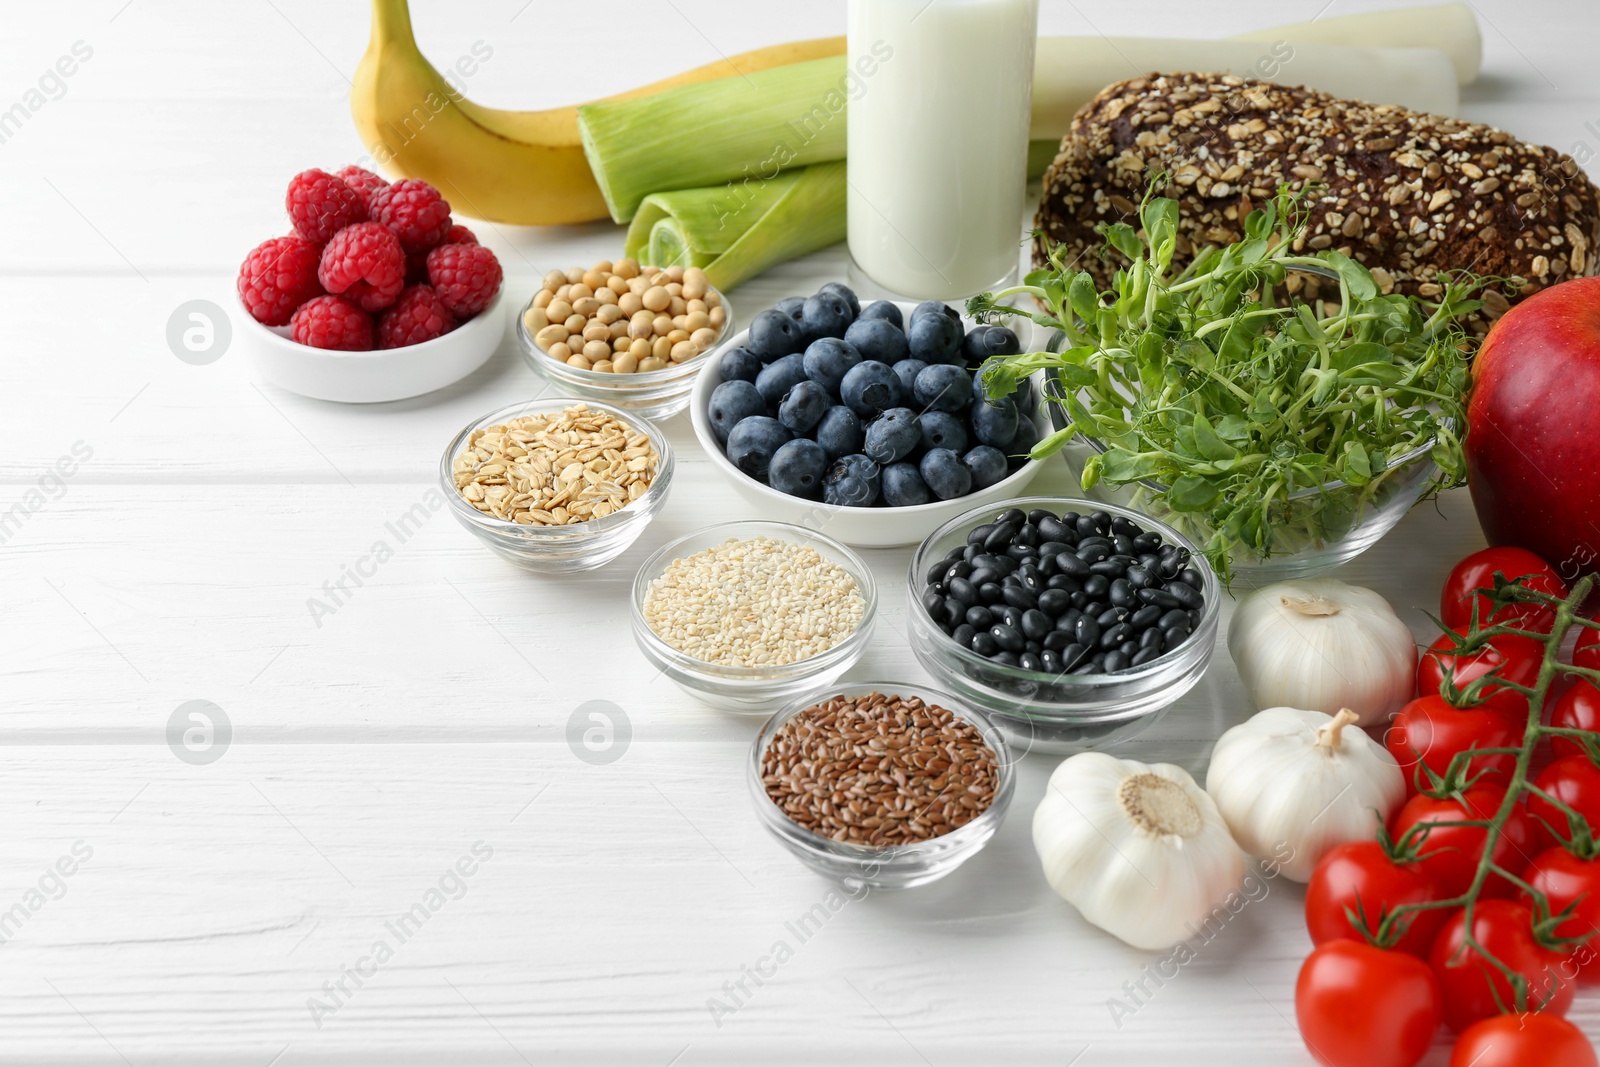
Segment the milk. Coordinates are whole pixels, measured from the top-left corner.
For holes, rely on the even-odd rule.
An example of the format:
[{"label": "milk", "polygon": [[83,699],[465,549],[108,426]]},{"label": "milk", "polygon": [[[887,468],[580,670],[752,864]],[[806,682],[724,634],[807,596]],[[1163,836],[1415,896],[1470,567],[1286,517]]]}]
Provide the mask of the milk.
[{"label": "milk", "polygon": [[1038,0],[849,0],[848,31],[850,70],[862,77],[848,104],[848,243],[855,265],[873,281],[894,293],[917,299],[958,299],[998,285],[1015,271],[1020,253]]}]

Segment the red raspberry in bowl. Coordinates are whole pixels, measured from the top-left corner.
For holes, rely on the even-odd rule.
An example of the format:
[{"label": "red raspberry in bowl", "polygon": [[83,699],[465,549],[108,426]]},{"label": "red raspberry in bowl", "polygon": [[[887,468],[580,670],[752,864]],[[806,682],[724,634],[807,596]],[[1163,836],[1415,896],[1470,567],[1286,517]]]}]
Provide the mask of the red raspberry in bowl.
[{"label": "red raspberry in bowl", "polygon": [[366,202],[360,194],[339,178],[319,169],[313,168],[297,174],[288,185],[285,206],[297,234],[307,240],[317,244],[325,243],[339,230],[365,220],[368,214]]},{"label": "red raspberry in bowl", "polygon": [[341,179],[361,196],[370,213],[372,199],[378,190],[386,188],[389,183],[380,176],[360,166],[349,165],[335,172],[335,176]]},{"label": "red raspberry in bowl", "polygon": [[415,285],[407,288],[393,306],[383,312],[379,319],[377,332],[378,348],[385,349],[403,347],[434,339],[454,329],[458,323],[454,315],[442,302],[437,292],[429,285]]},{"label": "red raspberry in bowl", "polygon": [[353,301],[345,297],[324,295],[310,300],[295,311],[291,321],[291,335],[293,340],[300,344],[322,349],[350,351],[367,351],[373,348],[373,329],[371,316]]},{"label": "red raspberry in bowl", "polygon": [[371,218],[392,230],[408,253],[423,252],[437,246],[445,237],[451,226],[450,206],[433,186],[418,179],[404,179],[375,192],[372,199]]},{"label": "red raspberry in bowl", "polygon": [[368,311],[376,311],[389,306],[398,298],[405,284],[406,258],[398,238],[378,222],[364,222],[345,228],[334,235],[323,251],[318,273],[322,286],[330,293],[347,295]]},{"label": "red raspberry in bowl", "polygon": [[296,235],[268,239],[251,251],[241,266],[237,279],[237,288],[241,301],[254,319],[267,326],[287,326],[296,307],[322,292],[317,276],[320,252],[316,245]]},{"label": "red raspberry in bowl", "polygon": [[465,244],[478,245],[479,241],[471,230],[463,225],[453,223],[441,244]]},{"label": "red raspberry in bowl", "polygon": [[445,244],[428,253],[427,264],[430,283],[437,290],[444,305],[463,320],[479,313],[489,304],[499,290],[503,277],[500,265],[491,250],[475,244]]}]

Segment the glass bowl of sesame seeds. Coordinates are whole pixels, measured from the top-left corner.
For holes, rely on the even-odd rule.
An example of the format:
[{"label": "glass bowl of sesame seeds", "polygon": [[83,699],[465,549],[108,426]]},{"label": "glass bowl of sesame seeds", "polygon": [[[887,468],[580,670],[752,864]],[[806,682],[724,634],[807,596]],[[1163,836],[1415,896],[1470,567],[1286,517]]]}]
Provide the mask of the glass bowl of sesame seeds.
[{"label": "glass bowl of sesame seeds", "polygon": [[764,715],[817,685],[832,682],[859,659],[870,637],[877,605],[876,583],[867,564],[848,547],[813,530],[787,523],[743,521],[713,525],[667,544],[642,564],[632,589],[632,629],[639,648],[649,662],[689,694],[722,710]]},{"label": "glass bowl of sesame seeds", "polygon": [[574,398],[541,398],[494,410],[465,427],[448,445],[440,462],[440,482],[445,499],[458,522],[500,556],[525,569],[551,573],[574,573],[594,569],[612,561],[634,543],[665,503],[675,465],[667,436],[646,420],[609,405]]},{"label": "glass bowl of sesame seeds", "polygon": [[821,687],[802,696],[771,717],[751,747],[746,776],[759,821],[784,847],[817,873],[851,887],[908,888],[941,879],[971,858],[991,840],[1004,818],[1015,790],[1015,763],[999,729],[981,712],[948,693],[920,684],[876,681]]}]

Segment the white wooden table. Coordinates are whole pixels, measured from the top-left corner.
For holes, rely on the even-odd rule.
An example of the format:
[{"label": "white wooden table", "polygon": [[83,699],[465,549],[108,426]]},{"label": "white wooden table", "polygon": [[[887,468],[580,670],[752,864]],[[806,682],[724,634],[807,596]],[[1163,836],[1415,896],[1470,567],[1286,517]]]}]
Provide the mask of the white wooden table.
[{"label": "white wooden table", "polygon": [[[641,543],[597,575],[562,581],[514,571],[439,513],[401,545],[385,528],[432,487],[442,446],[467,420],[537,388],[510,345],[468,380],[428,398],[370,408],[317,403],[256,383],[237,352],[203,368],[174,359],[163,338],[169,313],[191,298],[230,304],[235,267],[249,247],[283,228],[281,190],[292,172],[361,157],[345,95],[367,34],[365,3],[115,0],[47,5],[11,0],[0,40],[0,110],[15,102],[78,41],[93,52],[0,147],[1,513],[20,500],[33,509],[0,543],[0,741],[0,1061],[8,1063],[504,1063],[968,1062],[1302,1064],[1291,985],[1307,946],[1297,888],[1280,882],[1118,1026],[1107,1006],[1151,959],[1090,928],[1042,882],[1027,828],[1053,759],[1027,758],[1010,819],[987,851],[934,887],[849,901],[803,944],[786,928],[830,889],[779,849],[752,817],[743,768],[755,721],[718,715],[652,676],[627,635],[625,588],[652,544],[746,509],[700,459],[685,416],[668,426],[681,458],[672,501]],[[752,46],[841,31],[844,5],[693,0],[605,5],[417,0],[422,47],[444,63],[481,40],[494,49],[467,92],[494,104],[535,108],[602,94]],[[1600,13],[1588,0],[1480,0],[1488,59],[1462,110],[1544,143],[1600,147],[1600,79],[1591,51]],[[1480,538],[1464,493],[1420,511],[1341,576],[1387,594],[1424,639],[1440,578]],[[1045,0],[1045,32],[1210,34],[1374,6],[1354,0],[1107,6]],[[1248,713],[1224,650],[1201,685],[1129,753],[1202,771],[1212,738]],[[519,298],[545,269],[616,255],[621,235],[612,225],[529,231],[471,223],[501,258]],[[904,549],[870,553],[884,587],[882,630],[855,677],[921,678],[904,640]],[[611,701],[631,722],[631,743],[608,765],[582,762],[567,743],[568,716],[589,700]],[[169,718],[190,700],[212,701],[231,722],[231,742],[212,763],[182,762],[167,744]],[[734,294],[747,311],[843,275],[837,248],[771,272]],[[382,538],[396,551],[334,614],[314,620],[307,603]],[[743,976],[782,939],[794,956],[758,987]],[[1582,994],[1571,1017],[1600,1036],[1600,996]],[[387,925],[421,902],[429,918],[402,941]],[[601,46],[590,21],[627,29]],[[1069,489],[1060,466],[1037,484]],[[71,477],[49,474],[77,449]]]}]

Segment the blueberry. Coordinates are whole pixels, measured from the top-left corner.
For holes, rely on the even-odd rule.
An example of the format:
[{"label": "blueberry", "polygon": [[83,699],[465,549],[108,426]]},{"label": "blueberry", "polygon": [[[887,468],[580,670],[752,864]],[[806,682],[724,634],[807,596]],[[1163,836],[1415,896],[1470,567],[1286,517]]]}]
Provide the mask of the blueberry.
[{"label": "blueberry", "polygon": [[764,363],[769,363],[783,356],[802,351],[804,347],[803,333],[799,321],[785,312],[774,308],[760,313],[753,319],[747,336],[746,347]]},{"label": "blueberry", "polygon": [[884,502],[891,507],[912,506],[930,502],[933,496],[915,465],[905,462],[899,462],[884,468],[881,477],[882,481],[881,490]]},{"label": "blueberry", "polygon": [[886,409],[900,405],[903,401],[899,380],[889,365],[873,360],[865,360],[848,371],[841,383],[841,398],[859,417],[869,418]]},{"label": "blueberry", "polygon": [[941,411],[928,411],[921,414],[918,419],[921,435],[921,446],[925,449],[948,449],[960,453],[965,452],[968,435],[963,421],[950,413]]},{"label": "blueberry", "polygon": [[887,364],[892,364],[910,357],[910,346],[905,334],[898,325],[882,319],[863,319],[851,324],[844,334],[844,339],[855,347],[866,359],[874,359]]},{"label": "blueberry", "polygon": [[859,313],[858,320],[881,320],[891,323],[897,328],[903,329],[903,318],[900,308],[892,302],[887,300],[879,300],[870,305]]},{"label": "blueberry", "polygon": [[767,410],[765,402],[756,387],[748,381],[735,380],[721,382],[712,392],[707,409],[708,418],[715,435],[720,442],[726,443],[731,432],[740,421],[752,416],[764,414]]},{"label": "blueberry", "polygon": [[820,291],[805,300],[800,323],[807,340],[813,340],[824,337],[842,338],[854,318],[849,303],[836,292]]},{"label": "blueberry", "polygon": [[910,317],[910,323],[914,324],[921,318],[932,313],[938,313],[951,318],[959,323],[959,312],[939,300],[926,300],[919,303],[912,311]]},{"label": "blueberry", "polygon": [[830,398],[826,389],[814,381],[798,382],[783,398],[778,407],[778,420],[785,428],[798,435],[809,433],[820,421],[830,408]]},{"label": "blueberry", "polygon": [[723,383],[736,380],[753,383],[763,366],[762,361],[744,346],[728,348],[719,355],[719,370]]},{"label": "blueberry", "polygon": [[770,457],[769,482],[773,488],[793,496],[814,498],[820,495],[823,478],[828,466],[828,458],[821,446],[814,441],[805,439],[795,439],[782,444]]},{"label": "blueberry", "polygon": [[880,491],[881,479],[879,466],[865,455],[851,454],[836,458],[825,476],[823,486],[824,502],[839,506],[870,507],[877,501]]},{"label": "blueberry", "polygon": [[819,287],[818,294],[828,293],[838,295],[844,299],[849,308],[852,321],[859,316],[861,309],[858,297],[854,291],[844,284],[836,282],[832,282]]},{"label": "blueberry", "polygon": [[774,309],[782,312],[799,322],[801,317],[805,297],[793,296],[779,301],[774,305]]},{"label": "blueberry", "polygon": [[930,490],[941,499],[946,500],[965,495],[971,491],[973,483],[972,475],[955,451],[944,448],[933,448],[924,455],[919,465],[919,472]]},{"label": "blueberry", "polygon": [[814,436],[830,457],[837,457],[859,452],[864,444],[864,431],[859,417],[849,408],[843,405],[837,405],[830,408],[816,425]]},{"label": "blueberry", "polygon": [[908,331],[908,335],[911,355],[930,364],[941,363],[954,363],[966,365],[961,353],[963,334],[959,319],[944,314],[924,313],[919,316],[914,313]]},{"label": "blueberry", "polygon": [[974,404],[971,414],[971,420],[974,434],[980,443],[1004,450],[1008,448],[1017,433],[1019,420],[1016,408],[1010,397],[991,401],[987,400]]},{"label": "blueberry", "polygon": [[966,335],[963,347],[964,354],[969,367],[976,367],[992,356],[1016,355],[1022,351],[1021,344],[1014,331],[1006,327],[994,325],[979,325]]},{"label": "blueberry", "polygon": [[783,398],[794,386],[807,379],[802,354],[791,353],[768,364],[757,377],[755,387],[769,408],[776,408]]},{"label": "blueberry", "polygon": [[961,410],[967,406],[971,394],[970,374],[963,366],[947,364],[931,364],[919,373],[915,381],[914,396],[917,403],[927,409],[950,412]]},{"label": "blueberry", "polygon": [[775,419],[762,414],[742,419],[730,432],[726,445],[726,455],[742,472],[765,483],[774,453],[784,444],[791,440],[791,434]]},{"label": "blueberry", "polygon": [[915,382],[917,375],[928,365],[921,361],[907,358],[893,364],[892,368],[901,385],[902,395],[909,398],[914,396]]},{"label": "blueberry", "polygon": [[962,456],[962,461],[973,474],[973,490],[985,490],[996,483],[1005,480],[1006,470],[1005,453],[989,445],[981,445]]},{"label": "blueberry", "polygon": [[889,465],[907,457],[916,449],[921,439],[921,430],[915,413],[910,408],[893,408],[885,412],[866,426],[864,451],[867,456],[883,465]]},{"label": "blueberry", "polygon": [[1005,450],[1011,465],[1015,467],[1025,463],[1032,448],[1041,438],[1033,418],[1019,417],[1017,429],[1011,441]]},{"label": "blueberry", "polygon": [[814,382],[822,386],[831,396],[838,397],[841,382],[848,371],[863,360],[862,353],[847,341],[831,337],[826,337],[810,342],[804,353],[804,368],[808,377]]}]

